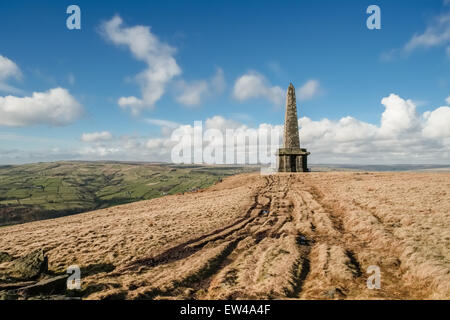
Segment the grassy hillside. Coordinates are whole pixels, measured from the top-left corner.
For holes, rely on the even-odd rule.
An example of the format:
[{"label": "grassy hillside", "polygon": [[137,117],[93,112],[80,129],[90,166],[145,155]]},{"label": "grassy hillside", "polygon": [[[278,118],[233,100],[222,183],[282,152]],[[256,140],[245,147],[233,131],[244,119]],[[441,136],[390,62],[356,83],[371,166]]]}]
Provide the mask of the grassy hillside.
[{"label": "grassy hillside", "polygon": [[193,191],[210,186],[223,177],[252,170],[251,168],[233,167],[178,166],[165,164],[143,163],[91,162],[58,162],[54,163],[42,163],[14,166],[0,166],[0,226],[57,217],[130,202],[149,199],[171,194]]}]

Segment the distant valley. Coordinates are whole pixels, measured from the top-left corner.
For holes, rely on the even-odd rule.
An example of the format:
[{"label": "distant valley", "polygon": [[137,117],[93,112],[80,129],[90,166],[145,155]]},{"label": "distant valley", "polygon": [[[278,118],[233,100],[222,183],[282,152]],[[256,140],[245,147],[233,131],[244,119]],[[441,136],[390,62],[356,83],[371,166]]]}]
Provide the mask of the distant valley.
[{"label": "distant valley", "polygon": [[0,166],[0,226],[10,225],[32,221],[59,217],[136,201],[151,199],[167,195],[194,191],[210,186],[227,176],[258,170],[254,167],[220,166],[201,166],[173,165],[161,163],[88,162],[56,162],[54,163],[40,163],[12,166]]}]

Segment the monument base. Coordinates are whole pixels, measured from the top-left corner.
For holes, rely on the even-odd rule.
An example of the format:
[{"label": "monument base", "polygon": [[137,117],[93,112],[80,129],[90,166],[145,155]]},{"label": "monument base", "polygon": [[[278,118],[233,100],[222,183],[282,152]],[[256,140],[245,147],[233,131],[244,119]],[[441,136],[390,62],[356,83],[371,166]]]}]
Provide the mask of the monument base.
[{"label": "monument base", "polygon": [[277,155],[278,164],[277,162],[278,172],[308,172],[307,161],[307,156],[311,153],[306,150],[307,149],[299,148],[292,149],[288,148],[279,148]]}]

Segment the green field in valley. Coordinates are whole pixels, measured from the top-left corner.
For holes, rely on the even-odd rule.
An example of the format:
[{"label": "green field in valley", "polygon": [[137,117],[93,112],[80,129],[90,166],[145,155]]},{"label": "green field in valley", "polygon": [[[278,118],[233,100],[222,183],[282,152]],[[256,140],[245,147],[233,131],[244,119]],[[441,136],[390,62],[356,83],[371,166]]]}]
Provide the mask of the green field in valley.
[{"label": "green field in valley", "polygon": [[219,166],[195,166],[149,163],[95,162],[57,162],[53,163],[41,163],[12,166],[0,166],[0,226],[58,217],[121,204],[160,197],[165,195],[189,192],[208,187],[226,176],[257,170],[253,167]]}]

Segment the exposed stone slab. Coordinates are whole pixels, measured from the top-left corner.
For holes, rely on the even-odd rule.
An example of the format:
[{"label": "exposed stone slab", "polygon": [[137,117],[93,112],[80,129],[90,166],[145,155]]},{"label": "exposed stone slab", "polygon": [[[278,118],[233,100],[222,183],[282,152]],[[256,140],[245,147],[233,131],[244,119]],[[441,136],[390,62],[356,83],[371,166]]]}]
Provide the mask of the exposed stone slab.
[{"label": "exposed stone slab", "polygon": [[2,273],[0,276],[0,280],[7,282],[16,281],[21,281],[32,280],[37,279],[40,275],[48,270],[48,261],[47,257],[42,249],[30,253],[22,257],[13,260],[7,263],[7,265],[2,267]]},{"label": "exposed stone slab", "polygon": [[32,285],[36,283],[36,281],[24,281],[24,282],[6,283],[0,283],[0,291],[7,290],[17,289],[20,288]]},{"label": "exposed stone slab", "polygon": [[68,275],[59,276],[43,280],[31,285],[18,289],[17,291],[20,295],[27,296],[40,295],[38,294],[45,295],[51,295],[57,293],[65,292]]}]

